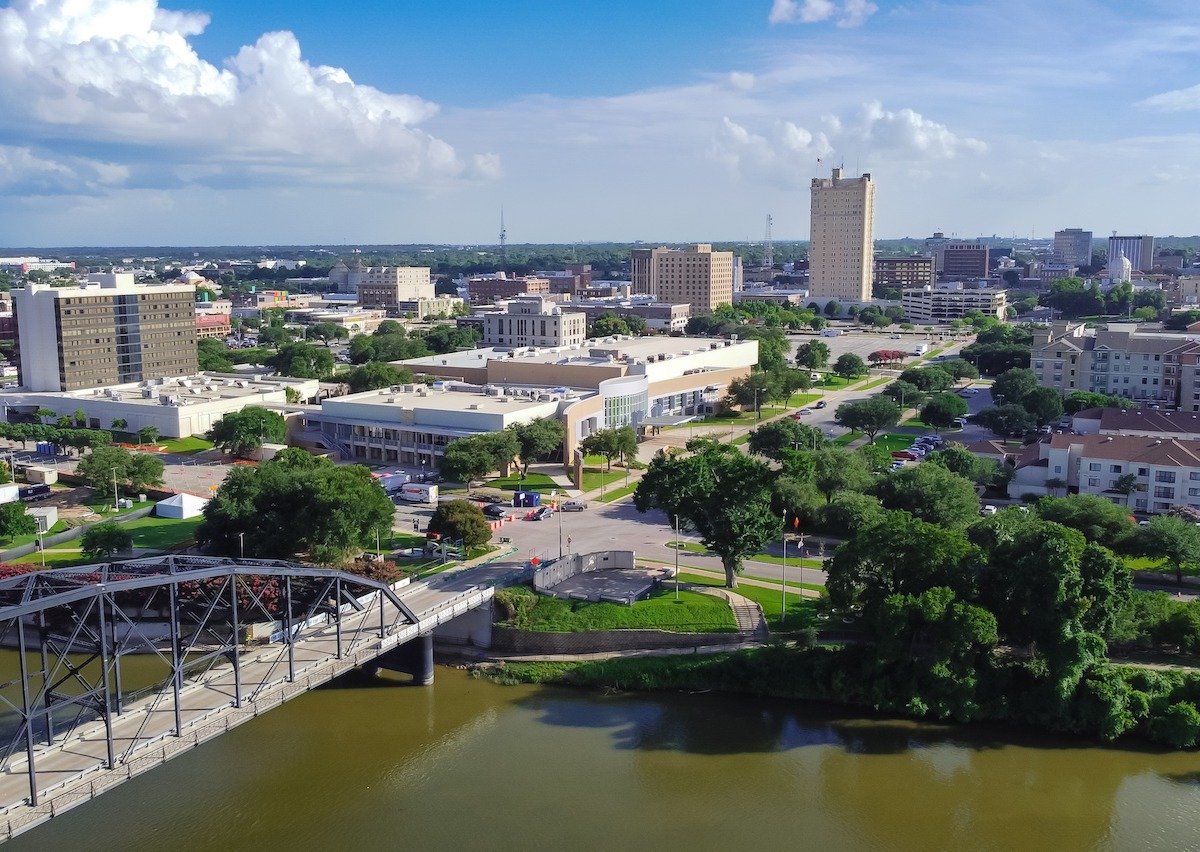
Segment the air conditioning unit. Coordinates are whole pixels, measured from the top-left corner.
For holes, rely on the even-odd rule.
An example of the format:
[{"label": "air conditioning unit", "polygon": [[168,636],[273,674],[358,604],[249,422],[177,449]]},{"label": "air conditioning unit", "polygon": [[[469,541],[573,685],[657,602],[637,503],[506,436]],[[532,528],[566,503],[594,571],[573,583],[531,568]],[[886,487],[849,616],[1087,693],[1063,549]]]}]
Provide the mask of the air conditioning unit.
[{"label": "air conditioning unit", "polygon": [[476,403],[472,403],[467,406],[468,411],[469,410],[479,410],[479,405]]}]

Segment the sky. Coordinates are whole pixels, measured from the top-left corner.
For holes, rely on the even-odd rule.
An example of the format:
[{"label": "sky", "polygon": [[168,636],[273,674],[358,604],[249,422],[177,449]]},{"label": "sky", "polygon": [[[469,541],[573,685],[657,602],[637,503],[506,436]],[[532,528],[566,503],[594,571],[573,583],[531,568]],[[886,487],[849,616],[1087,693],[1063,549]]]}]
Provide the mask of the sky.
[{"label": "sky", "polygon": [[197,0],[196,6],[140,0],[18,0],[0,8],[0,246],[363,244],[396,243],[494,244],[503,207],[509,243],[762,240],[769,213],[776,241],[808,238],[809,180],[840,164],[850,173],[870,172],[877,185],[875,233],[878,238],[946,234],[1048,237],[1059,227],[1179,236],[1200,233],[1200,20],[1193,0],[815,0],[361,0],[352,4],[306,0]]}]

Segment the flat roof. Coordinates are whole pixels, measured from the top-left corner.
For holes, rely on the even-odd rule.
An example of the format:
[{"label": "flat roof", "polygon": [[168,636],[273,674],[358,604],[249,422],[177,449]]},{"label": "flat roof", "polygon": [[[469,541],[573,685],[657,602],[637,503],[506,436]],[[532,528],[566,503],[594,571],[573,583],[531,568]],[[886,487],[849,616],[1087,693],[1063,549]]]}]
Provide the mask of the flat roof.
[{"label": "flat roof", "polygon": [[[488,347],[392,362],[410,368],[433,367],[484,367],[489,360],[509,359],[531,362],[605,365],[626,357],[632,360],[644,359],[661,354],[678,357],[702,350],[725,347],[728,341],[714,338],[651,336],[618,336],[585,340],[582,344],[547,348],[519,347]],[[731,341],[732,345],[740,345],[747,341]]]},{"label": "flat roof", "polygon": [[423,384],[392,386],[399,389],[386,388],[338,397],[332,397],[323,401],[322,408],[331,412],[345,406],[387,404],[416,409],[457,411],[468,410],[488,414],[501,414],[541,407],[566,399],[583,399],[595,392],[562,389],[552,393],[543,388],[506,388],[503,393],[486,393],[481,387],[453,382],[439,382],[430,387]]},{"label": "flat roof", "polygon": [[22,405],[21,398],[107,401],[158,407],[162,396],[177,397],[182,405],[241,399],[248,401],[265,394],[279,394],[287,387],[311,383],[315,386],[317,380],[282,377],[261,377],[214,373],[203,373],[190,376],[168,378],[161,382],[155,381],[67,391],[31,391],[18,389],[5,392],[3,397],[13,400],[7,404]]}]

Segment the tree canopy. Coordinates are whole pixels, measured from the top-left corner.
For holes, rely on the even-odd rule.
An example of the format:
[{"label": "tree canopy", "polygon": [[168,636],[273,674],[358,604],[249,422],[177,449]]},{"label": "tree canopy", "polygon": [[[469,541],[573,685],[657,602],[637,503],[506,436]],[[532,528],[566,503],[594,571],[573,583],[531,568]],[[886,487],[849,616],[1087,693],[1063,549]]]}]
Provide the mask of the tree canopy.
[{"label": "tree canopy", "polygon": [[82,477],[89,486],[102,493],[112,490],[115,473],[117,485],[136,490],[163,483],[164,464],[161,459],[150,453],[132,453],[123,447],[103,446],[95,449],[89,454],[80,459],[76,467],[76,474]]},{"label": "tree canopy", "polygon": [[286,424],[284,418],[275,412],[260,406],[248,406],[238,411],[225,414],[210,430],[207,438],[224,451],[239,456],[245,456],[265,443],[283,443],[286,437]]},{"label": "tree canopy", "polygon": [[885,508],[904,510],[920,520],[947,527],[963,527],[979,515],[980,502],[972,482],[939,465],[920,464],[895,471],[884,477],[876,484],[874,492]]},{"label": "tree canopy", "polygon": [[491,527],[478,504],[462,499],[440,502],[430,518],[427,528],[428,533],[436,534],[445,540],[456,541],[461,540],[464,548],[473,548],[485,544],[491,539],[492,533]]},{"label": "tree canopy", "polygon": [[893,401],[881,395],[877,395],[863,400],[845,403],[837,407],[835,414],[835,421],[848,428],[865,433],[872,441],[878,432],[893,427],[899,422],[901,414],[900,407]]}]

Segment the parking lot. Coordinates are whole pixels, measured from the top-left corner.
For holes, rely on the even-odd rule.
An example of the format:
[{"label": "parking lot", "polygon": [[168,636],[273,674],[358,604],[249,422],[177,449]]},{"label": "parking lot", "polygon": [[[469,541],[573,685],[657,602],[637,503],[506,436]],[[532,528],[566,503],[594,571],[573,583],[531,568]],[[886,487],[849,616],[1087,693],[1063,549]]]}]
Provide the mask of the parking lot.
[{"label": "parking lot", "polygon": [[[830,347],[830,364],[841,355],[847,353],[856,354],[865,361],[870,353],[883,349],[900,349],[912,353],[918,344],[925,344],[932,350],[957,341],[953,335],[928,334],[895,330],[881,332],[844,331],[836,337],[827,337],[812,333],[788,336],[792,344],[791,351],[793,356],[800,345],[816,339]],[[898,339],[892,335],[899,335]]]}]

